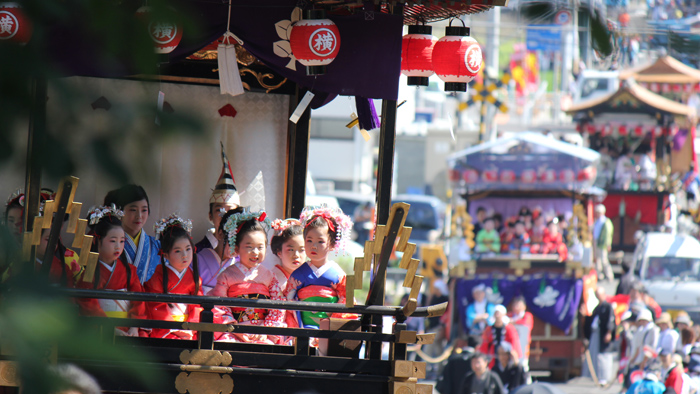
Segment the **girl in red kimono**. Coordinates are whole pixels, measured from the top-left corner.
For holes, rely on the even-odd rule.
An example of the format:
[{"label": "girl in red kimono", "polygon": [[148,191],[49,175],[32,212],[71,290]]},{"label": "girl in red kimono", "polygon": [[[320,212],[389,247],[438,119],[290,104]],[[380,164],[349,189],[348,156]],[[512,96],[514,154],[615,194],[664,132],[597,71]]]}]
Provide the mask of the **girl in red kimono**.
[{"label": "girl in red kimono", "polygon": [[[269,222],[264,211],[253,213],[248,212],[238,213],[229,210],[222,219],[223,229],[230,246],[241,260],[230,266],[218,276],[216,285],[208,295],[218,297],[283,300],[282,291],[274,274],[261,264],[265,257],[267,245],[267,229]],[[243,325],[256,325],[272,327],[285,327],[284,319],[285,315],[281,310],[269,310],[257,308],[241,308],[230,308],[235,323]],[[231,337],[234,341],[245,342],[270,343],[278,343],[280,338],[273,336],[234,333]]]},{"label": "girl in red kimono", "polygon": [[[78,263],[79,258],[78,254],[64,246],[59,238],[54,254],[51,256],[52,262],[49,271],[49,282],[53,284],[57,284],[64,287],[74,287],[76,279],[82,274],[82,268]],[[35,272],[41,272],[43,265],[43,259],[45,255],[49,240],[50,233],[50,229],[43,229],[40,243],[36,249]]]},{"label": "girl in red kimono", "polygon": [[[160,239],[162,247],[160,265],[156,267],[154,274],[144,285],[145,291],[151,293],[193,295],[202,295],[201,284],[197,263],[194,244],[190,236],[192,225],[190,220],[185,221],[176,214],[172,214],[168,217],[160,220],[154,227],[156,235],[156,239]],[[201,309],[198,305],[157,302],[147,302],[146,307],[149,319],[182,322],[198,322]],[[189,330],[156,329],[151,330],[150,336],[157,338],[184,339],[196,339],[196,333]]]},{"label": "girl in red kimono", "polygon": [[559,231],[558,220],[556,217],[548,223],[548,227],[543,240],[542,254],[559,254],[559,261],[562,262],[566,260],[568,255],[568,250],[564,240],[563,241],[562,235]]},{"label": "girl in red kimono", "polygon": [[[78,288],[117,291],[144,292],[138,279],[135,268],[127,263],[123,256],[125,237],[120,218],[124,214],[114,207],[102,206],[90,209],[88,213],[88,218],[90,233],[93,237],[92,251],[98,253],[99,257],[93,281],[87,283],[82,277],[75,286]],[[79,298],[77,301],[80,307],[81,314],[91,316],[146,319],[144,302],[106,299],[93,299]],[[128,328],[119,327],[115,329],[115,335],[138,336],[140,331],[136,327]]]},{"label": "girl in red kimono", "polygon": [[[272,222],[272,227],[275,233],[271,240],[270,245],[272,252],[279,258],[280,263],[275,265],[272,271],[275,275],[283,292],[285,300],[287,295],[286,289],[288,280],[291,274],[306,261],[303,233],[303,228],[299,220],[293,219],[288,219],[284,220],[278,219]],[[294,312],[286,310],[285,312],[285,322],[287,326],[294,328],[299,326]]]}]

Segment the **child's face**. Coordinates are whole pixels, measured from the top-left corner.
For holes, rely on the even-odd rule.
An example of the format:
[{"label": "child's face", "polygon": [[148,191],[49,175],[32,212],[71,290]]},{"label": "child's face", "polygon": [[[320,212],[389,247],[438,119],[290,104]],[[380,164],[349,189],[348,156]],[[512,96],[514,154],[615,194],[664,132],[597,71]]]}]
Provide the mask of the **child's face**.
[{"label": "child's face", "polygon": [[239,245],[236,249],[236,252],[239,256],[242,264],[249,269],[253,268],[259,264],[264,260],[266,251],[266,238],[264,233],[260,231],[253,231],[245,234],[241,240]]},{"label": "child's face", "polygon": [[517,235],[521,235],[525,233],[525,228],[524,224],[521,223],[517,223],[515,227],[515,232]]},{"label": "child's face", "polygon": [[306,231],[305,240],[305,248],[307,255],[312,263],[318,267],[322,266],[326,262],[327,256],[331,249],[331,245],[328,227],[321,227],[311,228]]},{"label": "child's face", "polygon": [[99,240],[98,247],[99,259],[108,264],[114,262],[122,253],[124,248],[125,236],[124,230],[119,227],[114,227],[108,231],[104,238]]},{"label": "child's face", "polygon": [[23,210],[17,206],[11,208],[7,211],[6,224],[11,232],[19,239],[21,239],[22,228],[23,224]]},{"label": "child's face", "polygon": [[558,234],[558,229],[559,231],[558,225],[554,223],[552,223],[548,225],[548,227],[550,234],[554,235]]},{"label": "child's face", "polygon": [[44,257],[48,245],[50,233],[50,229],[44,229],[42,232],[40,243],[37,247],[36,250],[36,258],[40,260],[42,260]]},{"label": "child's face", "polygon": [[490,231],[494,229],[494,224],[492,220],[489,220],[484,223],[484,228],[488,231]]},{"label": "child's face", "polygon": [[193,250],[192,245],[189,239],[182,237],[175,241],[170,251],[166,255],[166,257],[171,266],[179,272],[181,272],[187,268],[191,263],[193,259]]},{"label": "child's face", "polygon": [[149,216],[149,211],[148,202],[145,200],[136,201],[128,204],[124,207],[124,216],[122,219],[122,224],[124,231],[132,236],[136,236],[143,227]]},{"label": "child's face", "polygon": [[222,209],[224,213],[232,209],[237,208],[237,205],[233,204],[218,203],[214,203],[211,211],[209,215],[209,220],[214,224],[214,228],[218,230],[221,222],[222,216]]},{"label": "child's face", "polygon": [[303,235],[299,235],[291,238],[286,242],[282,244],[281,251],[277,254],[280,260],[283,268],[287,273],[291,273],[299,267],[299,266],[305,262],[306,256]]}]

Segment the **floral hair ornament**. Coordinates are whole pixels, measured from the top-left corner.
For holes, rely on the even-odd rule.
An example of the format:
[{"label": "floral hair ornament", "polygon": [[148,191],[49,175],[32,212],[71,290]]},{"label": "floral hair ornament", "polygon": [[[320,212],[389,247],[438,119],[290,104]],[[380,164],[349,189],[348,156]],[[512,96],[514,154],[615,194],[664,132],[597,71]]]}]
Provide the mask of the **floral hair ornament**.
[{"label": "floral hair ornament", "polygon": [[276,235],[281,235],[282,232],[291,226],[296,225],[301,226],[301,222],[297,219],[291,218],[286,219],[277,219],[272,222],[271,226],[274,231]]},{"label": "floral hair ornament", "polygon": [[186,220],[182,218],[176,213],[173,213],[167,217],[161,219],[154,224],[154,231],[156,235],[156,239],[160,239],[162,235],[166,229],[175,226],[180,227],[185,230],[190,234],[192,230],[192,223],[190,219]]},{"label": "floral hair ornament", "polygon": [[242,224],[252,220],[256,220],[260,222],[269,229],[271,225],[271,221],[267,218],[266,211],[250,212],[245,209],[240,213],[235,213],[229,216],[223,227],[227,234],[229,246],[234,249],[237,235]]},{"label": "floral hair ornament", "polygon": [[109,206],[99,206],[90,208],[87,215],[89,224],[90,226],[97,224],[103,217],[108,216],[114,216],[119,219],[120,219],[124,216],[124,212],[116,208],[116,207],[113,203]]},{"label": "floral hair ornament", "polygon": [[305,207],[302,211],[300,218],[303,227],[305,228],[318,217],[324,219],[328,226],[329,230],[336,233],[336,240],[334,250],[340,248],[340,244],[349,239],[353,225],[353,221],[338,208],[331,208],[325,205],[318,207]]},{"label": "floral hair ornament", "polygon": [[17,201],[17,202],[20,206],[24,207],[25,193],[24,195],[23,189],[19,188],[20,189],[15,190],[8,198],[6,202],[6,206],[8,206],[14,202]]}]

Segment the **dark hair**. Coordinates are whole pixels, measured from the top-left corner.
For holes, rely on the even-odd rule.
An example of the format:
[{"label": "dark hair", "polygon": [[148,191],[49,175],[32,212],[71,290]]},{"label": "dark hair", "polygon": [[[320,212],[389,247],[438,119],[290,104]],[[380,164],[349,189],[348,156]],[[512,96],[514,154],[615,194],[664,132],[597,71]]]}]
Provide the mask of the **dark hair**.
[{"label": "dark hair", "polygon": [[192,267],[195,285],[195,290],[193,295],[197,295],[199,291],[199,277],[198,262],[195,245],[189,233],[182,227],[178,224],[174,224],[165,228],[161,234],[161,266],[163,274],[163,293],[168,294],[168,272],[165,265],[165,253],[169,253],[172,249],[176,241],[185,238],[190,242],[193,254]]},{"label": "dark hair", "polygon": [[[67,247],[63,244],[59,234],[57,242],[56,248],[53,255],[60,260],[61,264],[61,275],[59,283],[62,287],[67,287],[68,283],[67,279],[68,271],[66,267],[65,259],[65,255],[67,251]],[[50,227],[42,230],[42,237],[45,231],[50,231]],[[51,266],[52,262],[53,261],[49,261],[47,268]],[[36,256],[44,260],[45,256]]]},{"label": "dark hair", "polygon": [[514,225],[514,226],[519,224],[524,225],[526,224],[522,221],[520,220],[519,220],[515,222]]},{"label": "dark hair", "polygon": [[680,330],[681,343],[684,345],[689,344],[693,344],[695,341],[695,331],[689,328],[684,328]]},{"label": "dark hair", "polygon": [[102,391],[97,381],[85,371],[72,364],[63,364],[49,367],[49,372],[55,379],[53,383],[55,386],[51,392],[52,393],[59,393],[67,391],[76,392],[83,394],[100,394]]},{"label": "dark hair", "polygon": [[[93,243],[91,249],[92,252],[99,253],[98,246],[102,241],[109,231],[115,228],[121,228],[122,224],[121,220],[117,217],[110,214],[106,214],[95,224],[89,226],[89,235],[93,235]],[[121,256],[117,259],[125,266],[127,273],[126,287],[129,292],[130,290],[129,286],[131,279],[131,267],[126,258],[125,252],[123,249]],[[95,275],[93,280],[94,288],[96,289],[99,282],[100,273],[99,266],[95,271]],[[85,250],[80,253],[87,253]]]},{"label": "dark hair", "polygon": [[282,251],[282,245],[292,238],[296,236],[303,236],[304,230],[302,226],[297,224],[292,224],[286,228],[279,234],[273,236],[270,242],[271,251],[276,255]]},{"label": "dark hair", "polygon": [[503,218],[502,214],[498,213],[495,213],[492,217],[493,220],[498,220],[499,223],[501,223],[503,222]]},{"label": "dark hair", "polygon": [[22,214],[24,214],[24,207],[20,204],[19,199],[20,198],[16,198],[12,200],[6,205],[5,214],[5,220],[6,222],[9,214],[9,211],[13,208],[18,208],[22,210]]},{"label": "dark hair", "polygon": [[488,217],[484,219],[484,225],[487,222],[491,221],[492,223],[494,220],[494,218],[492,217]]},{"label": "dark hair", "polygon": [[516,303],[519,302],[526,303],[525,299],[522,295],[518,295],[513,298],[511,302],[511,305]]},{"label": "dark hair", "polygon": [[[239,224],[237,231],[236,239],[234,247],[238,247],[245,234],[252,232],[259,231],[263,232],[267,243],[267,230],[259,220],[252,219]],[[228,235],[224,227],[226,223],[230,216],[234,214],[242,213],[245,209],[242,207],[238,207],[225,212],[227,213],[223,216],[219,226],[219,230],[225,234],[224,242],[228,242]]]},{"label": "dark hair", "polygon": [[338,224],[336,220],[332,217],[328,219],[332,223],[335,230],[331,230],[326,219],[320,216],[314,216],[307,222],[304,228],[303,233],[305,238],[310,229],[317,228],[327,228],[330,240],[330,246],[333,247],[336,245],[336,241],[338,228]]},{"label": "dark hair", "polygon": [[143,187],[133,184],[129,184],[108,192],[104,199],[104,205],[109,207],[112,203],[122,210],[127,205],[131,203],[143,200],[146,200],[150,212],[150,203],[147,195]]},{"label": "dark hair", "polygon": [[485,212],[486,210],[483,206],[479,206],[481,207],[478,207],[476,211],[477,213],[480,212]]},{"label": "dark hair", "polygon": [[479,351],[477,351],[473,354],[472,359],[481,359],[486,362],[488,363],[489,361],[489,356]]}]

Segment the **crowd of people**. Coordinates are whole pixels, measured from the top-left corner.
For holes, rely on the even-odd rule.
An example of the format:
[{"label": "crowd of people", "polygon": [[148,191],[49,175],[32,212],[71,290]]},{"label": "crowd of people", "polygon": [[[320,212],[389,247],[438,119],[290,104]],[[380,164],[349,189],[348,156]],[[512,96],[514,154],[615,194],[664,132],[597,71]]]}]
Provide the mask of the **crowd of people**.
[{"label": "crowd of people", "polygon": [[515,297],[510,304],[510,311],[503,305],[495,305],[486,300],[485,285],[477,285],[472,290],[473,301],[468,305],[466,310],[465,335],[455,345],[456,352],[449,358],[435,388],[442,394],[463,394],[480,393],[489,394],[505,394],[531,381],[528,375],[531,334],[534,323],[533,315],[527,311],[525,299],[521,296]]},{"label": "crowd of people", "polygon": [[[43,230],[40,244],[36,248],[35,271],[42,271],[42,266],[49,263],[48,276],[51,283],[75,288],[191,295],[209,295],[219,297],[345,303],[345,274],[337,263],[329,259],[329,252],[342,247],[352,228],[352,221],[338,209],[323,207],[306,207],[299,218],[270,220],[264,211],[252,212],[240,206],[240,198],[231,175],[228,161],[222,151],[224,163],[222,174],[209,200],[209,218],[213,226],[196,245],[191,236],[192,222],[173,214],[156,222],[153,235],[147,234],[144,225],[150,214],[150,203],[144,187],[131,184],[109,192],[104,199],[104,204],[90,209],[87,214],[88,234],[93,236],[92,249],[99,257],[93,281],[87,280],[77,254],[59,242],[55,250],[47,253],[49,229]],[[80,298],[76,302],[82,315],[147,319],[183,322],[198,322],[201,309],[198,305]],[[301,312],[220,306],[214,309],[214,322],[279,327],[319,328],[319,320],[330,316],[321,312]],[[17,192],[8,201],[5,214],[6,222],[21,245],[25,195]],[[197,333],[185,330],[131,328],[116,328],[115,335],[183,339],[194,339]],[[239,333],[216,333],[217,340],[274,344],[285,344],[290,338]],[[10,278],[22,269],[21,261],[8,266],[3,274],[4,281]],[[53,199],[50,190],[42,194],[42,201]],[[268,244],[274,256],[265,263]],[[351,315],[334,314],[333,317],[355,318]],[[268,243],[268,234],[271,230],[273,235]]]},{"label": "crowd of people", "polygon": [[652,151],[648,146],[635,149],[625,146],[618,148],[614,148],[605,143],[597,148],[601,154],[601,159],[598,169],[598,175],[596,178],[596,185],[602,188],[613,188],[623,190],[651,190],[656,186],[657,170]]},{"label": "crowd of people", "polygon": [[535,254],[557,254],[560,261],[566,261],[568,254],[567,242],[569,227],[565,216],[546,213],[539,208],[532,210],[523,206],[519,211],[518,215],[504,220],[501,214],[488,211],[483,206],[476,209],[476,220],[474,224],[475,246],[473,252],[479,257],[486,257],[504,254],[530,253]]}]

